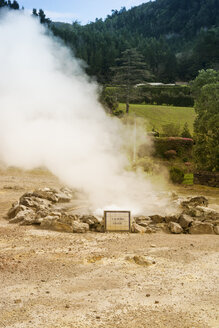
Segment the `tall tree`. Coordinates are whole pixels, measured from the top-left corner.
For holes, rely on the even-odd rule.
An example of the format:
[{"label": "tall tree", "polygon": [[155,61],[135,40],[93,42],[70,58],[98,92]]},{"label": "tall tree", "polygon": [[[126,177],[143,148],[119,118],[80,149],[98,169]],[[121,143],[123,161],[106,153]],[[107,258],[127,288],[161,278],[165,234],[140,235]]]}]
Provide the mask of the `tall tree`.
[{"label": "tall tree", "polygon": [[195,139],[195,146],[194,151],[197,164],[198,168],[207,170],[212,171],[219,171],[219,72],[211,69],[199,71],[199,74],[192,84],[192,88],[195,98],[195,108],[197,115],[194,125]]},{"label": "tall tree", "polygon": [[122,52],[121,57],[116,59],[117,65],[111,68],[112,72],[114,73],[113,82],[116,85],[120,87],[124,94],[126,102],[126,113],[130,112],[129,111],[129,103],[131,98],[133,94],[134,88],[137,84],[144,83],[151,77],[151,75],[147,68],[146,64],[142,55],[134,48],[128,49]]}]

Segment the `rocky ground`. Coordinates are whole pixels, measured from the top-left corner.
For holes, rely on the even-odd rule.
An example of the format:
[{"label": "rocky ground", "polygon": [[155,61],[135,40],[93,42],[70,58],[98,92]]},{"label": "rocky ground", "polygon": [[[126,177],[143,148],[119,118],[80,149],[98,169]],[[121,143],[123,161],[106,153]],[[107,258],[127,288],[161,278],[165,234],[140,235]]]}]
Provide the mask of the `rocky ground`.
[{"label": "rocky ground", "polygon": [[[215,234],[167,234],[161,231],[149,234],[123,234],[88,232],[84,234],[63,233],[55,231],[43,230],[38,226],[21,226],[17,224],[10,224],[4,218],[12,203],[18,200],[24,193],[39,188],[62,188],[59,182],[47,172],[39,170],[26,173],[15,169],[1,170],[0,183],[0,327],[43,327],[48,328],[57,327],[88,328],[117,327],[122,328],[171,327],[203,328],[219,326],[218,310],[219,306],[219,237]],[[217,209],[218,189],[203,189],[202,194],[208,198],[213,208]],[[194,188],[188,192],[195,195]]]}]

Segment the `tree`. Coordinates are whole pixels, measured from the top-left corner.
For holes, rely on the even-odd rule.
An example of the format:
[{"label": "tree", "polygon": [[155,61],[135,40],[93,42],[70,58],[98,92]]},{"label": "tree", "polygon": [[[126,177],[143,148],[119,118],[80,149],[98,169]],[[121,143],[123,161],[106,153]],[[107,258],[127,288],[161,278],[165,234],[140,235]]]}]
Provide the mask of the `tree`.
[{"label": "tree", "polygon": [[130,100],[133,94],[134,88],[137,84],[144,83],[151,75],[148,70],[145,62],[144,61],[143,56],[134,48],[126,49],[126,50],[122,52],[121,57],[116,59],[117,65],[111,68],[114,74],[113,83],[121,88],[124,93],[126,102],[126,113],[130,112],[129,111],[129,106]]},{"label": "tree", "polygon": [[197,115],[197,117],[194,124],[195,142],[194,154],[197,165],[198,168],[210,171],[219,171],[219,72],[210,69],[206,70],[201,70],[198,75],[196,79],[192,82],[192,90],[195,97],[195,108]]},{"label": "tree", "polygon": [[168,137],[175,137],[179,136],[180,132],[180,126],[179,124],[171,123],[167,123],[169,124],[162,125],[162,129],[165,136]]},{"label": "tree", "polygon": [[15,10],[19,10],[19,5],[17,1],[13,1],[12,5],[11,3],[11,8]]},{"label": "tree", "polygon": [[183,138],[192,138],[192,137],[189,130],[188,124],[187,121],[184,125],[183,130],[181,136]]},{"label": "tree", "polygon": [[34,8],[32,12],[32,16],[36,17],[37,16],[38,17],[37,9]]}]

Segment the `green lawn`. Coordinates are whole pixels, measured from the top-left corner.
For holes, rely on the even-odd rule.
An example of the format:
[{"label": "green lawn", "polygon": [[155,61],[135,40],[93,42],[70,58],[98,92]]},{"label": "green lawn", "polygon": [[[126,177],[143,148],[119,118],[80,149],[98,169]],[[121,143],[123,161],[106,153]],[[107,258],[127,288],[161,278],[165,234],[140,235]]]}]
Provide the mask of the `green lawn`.
[{"label": "green lawn", "polygon": [[[181,130],[186,122],[188,123],[190,132],[193,133],[193,125],[196,114],[194,108],[186,107],[163,106],[151,105],[146,105],[130,104],[130,116],[136,115],[138,117],[142,117],[145,121],[146,128],[149,132],[153,128],[161,133],[162,133],[162,125],[170,123],[180,124]],[[125,111],[125,104],[119,104],[119,109]]]}]

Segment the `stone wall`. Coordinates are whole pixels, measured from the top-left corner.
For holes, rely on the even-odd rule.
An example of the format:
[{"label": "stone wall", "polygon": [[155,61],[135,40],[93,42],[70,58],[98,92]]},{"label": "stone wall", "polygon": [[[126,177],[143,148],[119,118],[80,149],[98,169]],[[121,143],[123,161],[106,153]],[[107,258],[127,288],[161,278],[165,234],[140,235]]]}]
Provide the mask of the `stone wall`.
[{"label": "stone wall", "polygon": [[219,172],[215,173],[211,172],[196,172],[194,175],[194,183],[196,184],[207,185],[205,186],[215,187],[219,188]]}]

